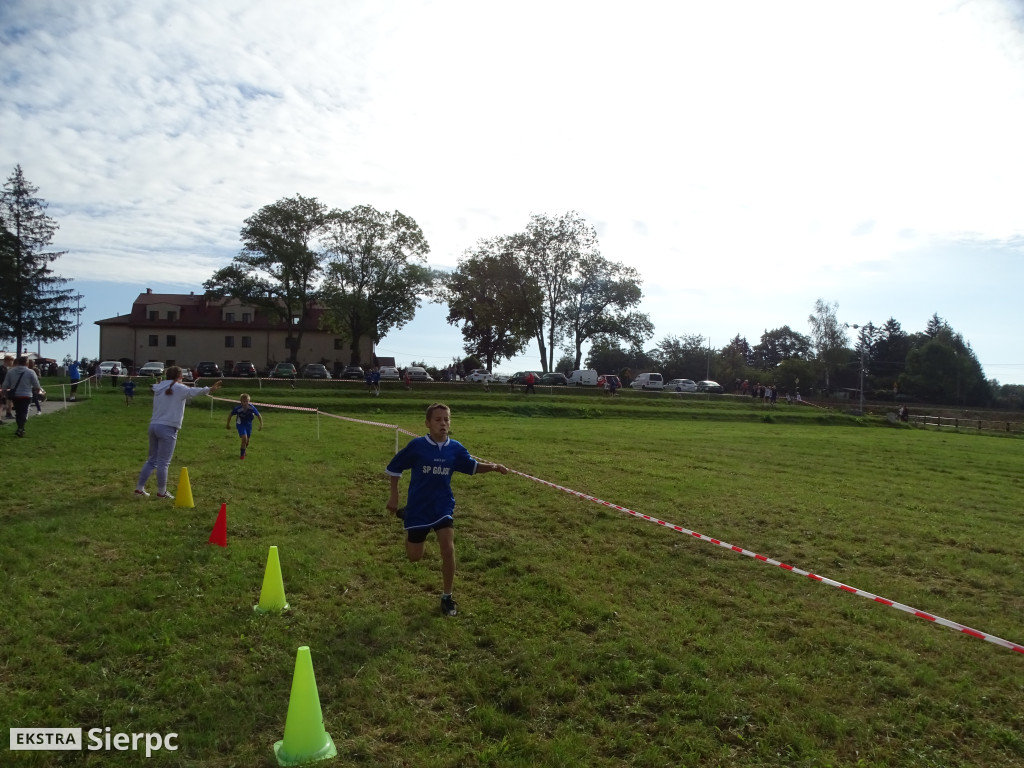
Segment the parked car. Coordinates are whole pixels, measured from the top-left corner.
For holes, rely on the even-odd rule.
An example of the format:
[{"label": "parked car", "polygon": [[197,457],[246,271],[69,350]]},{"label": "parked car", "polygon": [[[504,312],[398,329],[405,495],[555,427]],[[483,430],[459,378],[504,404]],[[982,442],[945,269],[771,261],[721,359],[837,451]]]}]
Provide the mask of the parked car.
[{"label": "parked car", "polygon": [[234,364],[231,372],[231,376],[236,377],[257,377],[257,371],[255,365],[250,361],[239,361]]},{"label": "parked car", "polygon": [[664,385],[664,391],[676,393],[679,392],[692,392],[696,391],[697,387],[696,383],[692,380],[688,379],[672,379]]},{"label": "parked car", "polygon": [[303,378],[328,379],[332,378],[330,373],[323,364],[310,363],[304,366],[302,373]]},{"label": "parked car", "polygon": [[200,361],[196,367],[196,373],[198,377],[213,377],[218,378],[222,377],[222,373],[219,367],[215,362],[207,361]]},{"label": "parked car", "polygon": [[157,361],[149,361],[140,368],[138,375],[141,376],[150,376],[158,378],[162,378],[164,374],[165,368],[164,363]]},{"label": "parked car", "polygon": [[477,383],[484,382],[489,382],[493,380],[492,375],[485,369],[475,369],[465,376],[464,381],[469,382]]},{"label": "parked car", "polygon": [[555,386],[564,386],[568,385],[568,379],[564,374],[556,372],[550,372],[542,375],[537,383],[542,385]]},{"label": "parked car", "polygon": [[630,386],[635,389],[648,390],[662,390],[664,385],[663,379],[660,373],[641,373],[631,382]]},{"label": "parked car", "polygon": [[382,366],[379,370],[381,380],[391,380],[396,381],[400,379],[400,376],[397,368],[393,366]]},{"label": "parked car", "polygon": [[269,378],[295,378],[297,374],[296,366],[291,363],[278,363],[269,373]]},{"label": "parked car", "polygon": [[182,371],[182,383],[194,384],[194,380],[192,372],[189,368],[183,366]]},{"label": "parked car", "polygon": [[602,387],[607,391],[616,390],[621,389],[621,382],[618,376],[609,374],[607,375],[603,375],[597,380],[597,385]]},{"label": "parked car", "polygon": [[705,380],[696,383],[696,392],[720,393],[724,392],[723,386],[712,380]]},{"label": "parked car", "polygon": [[357,365],[347,365],[342,372],[340,378],[344,379],[359,380],[363,380],[365,376],[365,373],[361,367]]},{"label": "parked car", "polygon": [[407,369],[409,376],[412,381],[433,381],[433,379],[427,371],[422,367],[416,366],[412,366]]},{"label": "parked car", "polygon": [[492,383],[507,383],[509,380],[509,376],[506,374],[493,374],[491,379]]},{"label": "parked car", "polygon": [[517,384],[521,385],[526,383],[526,375],[532,372],[535,378],[535,383],[539,383],[542,376],[544,375],[543,372],[531,371],[522,371],[514,374],[509,378],[508,383],[513,385]]},{"label": "parked car", "polygon": [[101,376],[110,376],[112,371],[115,366],[120,369],[123,367],[120,361],[104,361],[100,363],[98,370]]}]

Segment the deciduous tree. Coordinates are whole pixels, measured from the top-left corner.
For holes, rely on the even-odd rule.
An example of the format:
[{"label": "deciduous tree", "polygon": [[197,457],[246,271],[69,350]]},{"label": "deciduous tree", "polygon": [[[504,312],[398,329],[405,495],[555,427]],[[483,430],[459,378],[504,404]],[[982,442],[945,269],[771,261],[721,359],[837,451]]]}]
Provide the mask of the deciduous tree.
[{"label": "deciduous tree", "polygon": [[327,207],[316,199],[296,195],[265,206],[246,220],[240,234],[243,248],[230,265],[216,272],[204,285],[208,297],[219,298],[231,296],[267,312],[269,316],[287,323],[287,345],[290,351],[289,362],[297,363],[297,352],[301,345],[304,321],[310,309],[318,299],[318,285],[325,253],[324,241],[330,216]]},{"label": "deciduous tree", "polygon": [[489,372],[501,360],[511,358],[521,351],[533,335],[541,309],[541,293],[535,279],[526,273],[506,237],[481,241],[461,259],[456,270],[441,281],[437,292],[438,300],[448,304],[448,324],[460,324],[466,353],[480,356]]},{"label": "deciduous tree", "polygon": [[367,204],[342,212],[333,212],[329,222],[329,256],[321,297],[327,320],[333,328],[346,332],[350,343],[350,361],[359,364],[359,339],[364,335],[371,336],[375,345],[393,328],[400,328],[412,320],[424,294],[431,289],[435,276],[426,263],[429,245],[421,229],[414,219],[398,211],[380,212]]}]

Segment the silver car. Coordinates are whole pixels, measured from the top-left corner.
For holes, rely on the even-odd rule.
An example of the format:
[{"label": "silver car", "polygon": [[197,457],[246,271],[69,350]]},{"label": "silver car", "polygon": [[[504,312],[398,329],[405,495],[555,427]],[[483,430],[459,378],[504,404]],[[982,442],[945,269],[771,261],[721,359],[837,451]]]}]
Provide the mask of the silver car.
[{"label": "silver car", "polygon": [[695,381],[688,379],[674,379],[664,384],[664,391],[673,393],[686,392],[694,392],[698,389]]}]

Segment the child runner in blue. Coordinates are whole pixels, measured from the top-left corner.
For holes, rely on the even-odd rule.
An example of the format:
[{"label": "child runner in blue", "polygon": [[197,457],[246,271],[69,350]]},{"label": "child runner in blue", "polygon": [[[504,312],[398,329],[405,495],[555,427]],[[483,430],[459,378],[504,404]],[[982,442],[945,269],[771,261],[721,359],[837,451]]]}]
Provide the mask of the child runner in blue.
[{"label": "child runner in blue", "polygon": [[226,428],[230,429],[232,417],[237,417],[236,426],[241,442],[240,459],[244,460],[246,456],[246,451],[251,437],[254,419],[258,419],[261,432],[263,427],[262,417],[256,407],[250,403],[250,395],[243,393],[240,397],[240,404],[234,407],[228,415]]},{"label": "child runner in blue", "polygon": [[[441,601],[441,613],[446,616],[455,616],[458,610],[452,594],[455,571],[454,522],[455,500],[451,490],[452,472],[461,472],[469,475],[495,471],[506,474],[510,471],[503,465],[476,461],[460,443],[450,438],[450,409],[446,405],[435,403],[428,407],[426,414],[427,435],[415,438],[396,454],[386,468],[390,483],[390,495],[386,506],[391,512],[403,517],[407,533],[406,552],[409,561],[416,562],[423,557],[425,539],[431,530],[435,531],[441,552],[443,589]],[[404,470],[410,470],[411,476],[405,512],[398,509],[398,483]]]}]

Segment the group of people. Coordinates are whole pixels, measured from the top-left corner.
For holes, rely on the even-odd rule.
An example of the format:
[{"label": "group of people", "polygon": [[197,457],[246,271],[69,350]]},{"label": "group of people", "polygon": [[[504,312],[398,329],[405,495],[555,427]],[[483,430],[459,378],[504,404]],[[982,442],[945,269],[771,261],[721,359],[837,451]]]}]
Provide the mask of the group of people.
[{"label": "group of people", "polygon": [[[385,508],[402,520],[405,533],[405,554],[410,563],[421,560],[425,552],[425,542],[432,531],[436,536],[441,554],[441,614],[454,617],[459,610],[452,594],[456,567],[454,537],[455,498],[451,490],[451,480],[455,472],[472,475],[490,472],[509,473],[508,467],[475,459],[463,445],[450,437],[451,411],[446,404],[434,403],[427,408],[425,421],[426,435],[413,439],[391,459],[385,470],[391,485]],[[134,495],[139,499],[150,496],[146,486],[150,477],[156,473],[156,495],[158,499],[174,499],[167,487],[169,468],[183,422],[185,405],[197,396],[211,394],[222,386],[220,379],[207,388],[183,385],[181,368],[172,366],[167,369],[165,380],[153,385],[153,412],[148,429],[149,452],[135,483]],[[263,429],[263,418],[247,394],[241,394],[239,403],[228,415],[226,428],[230,429],[233,418],[241,441],[240,458],[244,460],[255,420]],[[407,470],[411,475],[405,507],[399,508],[399,480]]]}]

